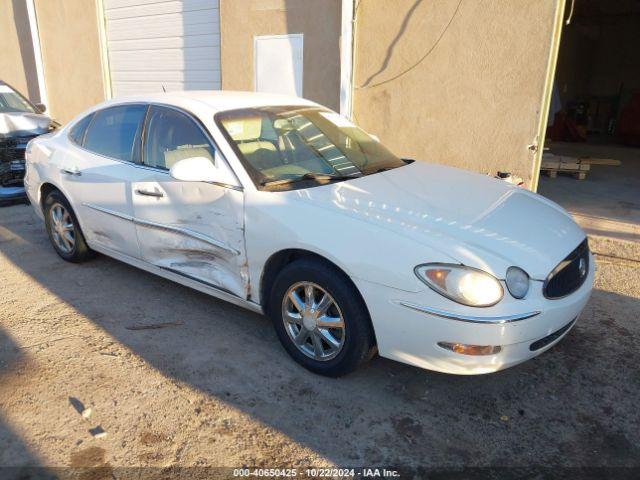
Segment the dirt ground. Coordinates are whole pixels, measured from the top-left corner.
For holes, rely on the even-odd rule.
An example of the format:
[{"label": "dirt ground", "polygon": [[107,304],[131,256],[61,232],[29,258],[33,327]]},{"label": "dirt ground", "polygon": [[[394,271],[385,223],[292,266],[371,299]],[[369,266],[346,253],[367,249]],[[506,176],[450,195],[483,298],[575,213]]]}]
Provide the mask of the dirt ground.
[{"label": "dirt ground", "polygon": [[[101,466],[108,471],[125,466],[173,467],[178,466],[413,466],[448,468],[467,466],[640,466],[640,262],[599,256],[594,294],[577,325],[559,345],[532,361],[489,376],[457,377],[426,371],[378,358],[351,376],[335,380],[313,375],[292,362],[281,347],[267,319],[102,256],[81,266],[65,263],[53,252],[41,223],[29,206],[17,205],[0,209],[0,466]],[[146,329],[142,327],[164,323],[166,328]],[[79,413],[90,407],[88,419]],[[98,426],[107,436],[95,435]]]}]

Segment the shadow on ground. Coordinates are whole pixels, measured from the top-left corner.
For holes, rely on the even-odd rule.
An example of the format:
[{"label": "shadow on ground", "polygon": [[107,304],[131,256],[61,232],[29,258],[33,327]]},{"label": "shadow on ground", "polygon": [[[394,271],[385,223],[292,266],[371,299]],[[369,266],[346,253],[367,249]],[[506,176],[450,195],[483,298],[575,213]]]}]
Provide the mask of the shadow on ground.
[{"label": "shadow on ground", "polygon": [[[41,460],[36,457],[25,443],[26,439],[21,438],[19,434],[15,432],[13,428],[7,424],[3,418],[2,411],[0,411],[0,478],[7,479],[23,479],[30,478],[35,479],[53,478],[53,474],[45,468],[41,467]],[[24,354],[11,338],[0,325],[0,387],[3,382],[3,377],[9,373],[20,374],[29,369],[29,363]],[[4,411],[4,406],[0,401],[0,408]]]},{"label": "shadow on ground", "polygon": [[[639,299],[597,289],[576,327],[558,346],[530,362],[493,375],[470,377],[451,376],[421,370],[378,358],[351,376],[335,380],[316,376],[295,365],[280,347],[268,319],[101,256],[84,265],[66,264],[55,255],[40,223],[26,206],[15,206],[0,212],[5,241],[0,241],[0,252],[11,262],[165,376],[187,384],[242,411],[332,461],[344,465],[412,465],[435,466],[489,465],[640,466],[640,413],[636,404],[640,396]],[[182,325],[156,330],[127,330],[127,326],[175,322]],[[3,430],[0,445],[21,441]],[[183,411],[185,418],[199,414],[196,404],[191,411]],[[50,325],[53,336],[57,325]]]}]

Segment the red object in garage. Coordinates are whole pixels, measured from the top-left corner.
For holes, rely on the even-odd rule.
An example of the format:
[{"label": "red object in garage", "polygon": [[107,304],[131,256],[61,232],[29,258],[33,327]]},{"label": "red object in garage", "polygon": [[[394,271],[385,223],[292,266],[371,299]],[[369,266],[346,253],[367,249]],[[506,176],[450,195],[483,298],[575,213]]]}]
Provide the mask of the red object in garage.
[{"label": "red object in garage", "polygon": [[553,125],[548,128],[547,136],[554,141],[584,142],[587,140],[586,135],[586,129],[577,125],[575,121],[562,111],[560,111],[555,114]]},{"label": "red object in garage", "polygon": [[618,123],[617,134],[620,143],[635,146],[640,146],[640,93],[636,93],[632,98],[631,102],[622,110]]}]

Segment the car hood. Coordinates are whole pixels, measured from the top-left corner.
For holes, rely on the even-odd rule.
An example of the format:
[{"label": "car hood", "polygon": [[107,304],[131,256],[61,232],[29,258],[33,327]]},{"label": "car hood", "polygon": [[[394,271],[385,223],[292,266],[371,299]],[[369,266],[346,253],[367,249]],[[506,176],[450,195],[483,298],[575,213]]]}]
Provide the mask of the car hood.
[{"label": "car hood", "polygon": [[41,114],[21,112],[9,112],[5,113],[0,113],[0,139],[4,139],[13,137],[22,136],[35,135],[45,133],[48,131],[51,124],[51,119],[47,115]]},{"label": "car hood", "polygon": [[[533,279],[544,280],[551,270],[584,239],[585,234],[567,213],[556,204],[538,195],[500,180],[454,168],[420,162],[415,162],[409,165],[382,173],[324,186],[287,192],[299,201],[336,211],[411,238],[418,244],[426,245],[461,263],[488,271],[503,280],[507,267],[514,265],[523,268]],[[435,258],[425,258],[425,262],[439,261]]]}]

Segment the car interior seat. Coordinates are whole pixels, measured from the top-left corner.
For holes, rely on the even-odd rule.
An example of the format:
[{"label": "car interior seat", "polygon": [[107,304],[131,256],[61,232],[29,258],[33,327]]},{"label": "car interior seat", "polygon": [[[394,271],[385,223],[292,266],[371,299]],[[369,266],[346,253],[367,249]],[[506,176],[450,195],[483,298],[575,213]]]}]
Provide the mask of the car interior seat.
[{"label": "car interior seat", "polygon": [[232,137],[240,151],[251,165],[260,170],[271,168],[283,164],[280,154],[274,143],[261,138],[262,130],[262,119],[259,117],[242,119],[241,127],[233,131]]}]

